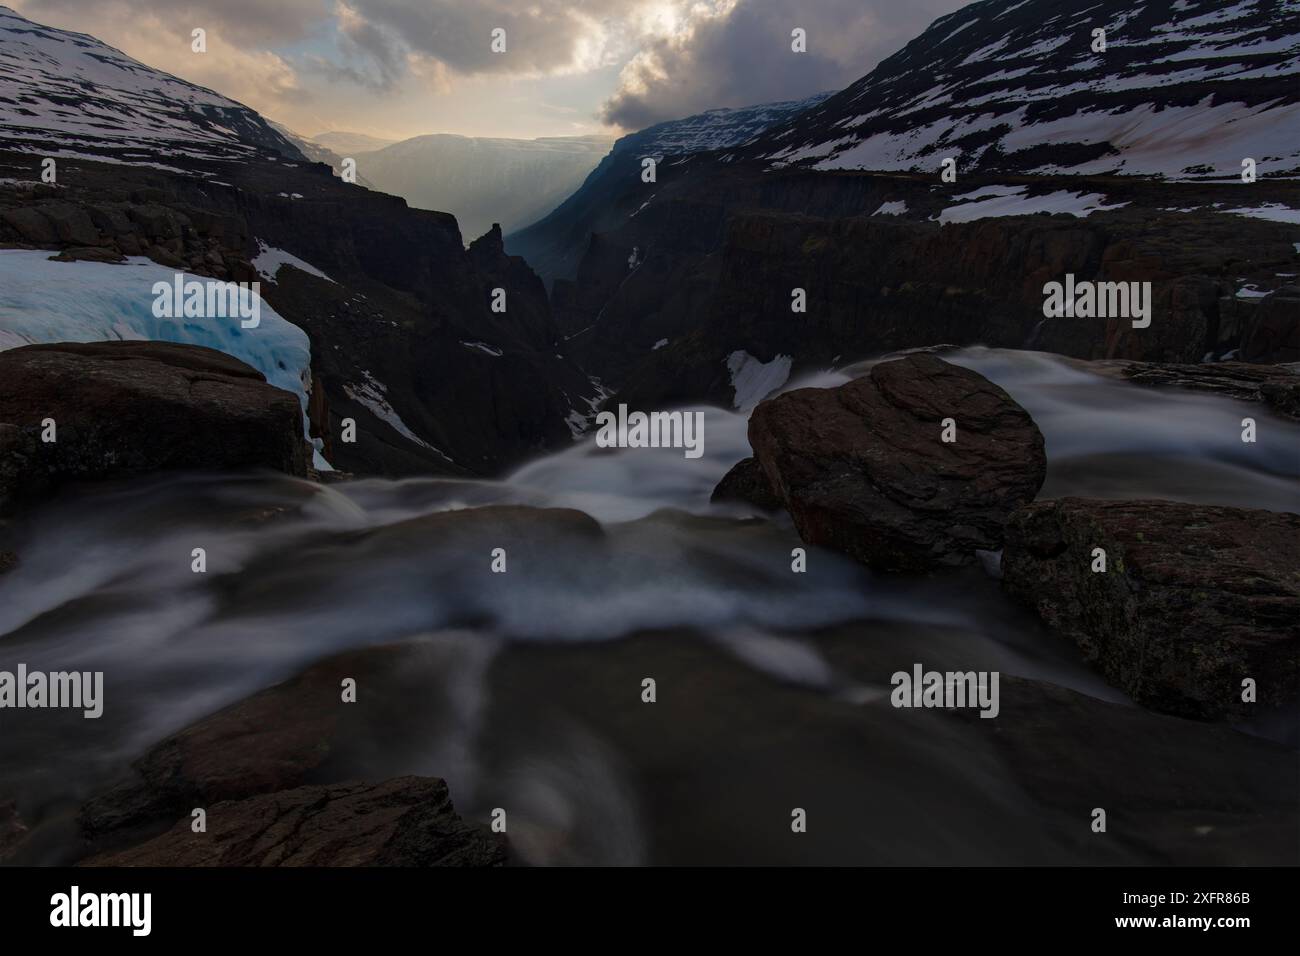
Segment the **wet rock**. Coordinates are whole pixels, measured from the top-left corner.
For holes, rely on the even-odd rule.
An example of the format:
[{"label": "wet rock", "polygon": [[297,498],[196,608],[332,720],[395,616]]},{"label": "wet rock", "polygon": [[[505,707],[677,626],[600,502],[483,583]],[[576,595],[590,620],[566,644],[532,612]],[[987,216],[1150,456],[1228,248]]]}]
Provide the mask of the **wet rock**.
[{"label": "wet rock", "polygon": [[1244,362],[1225,362],[1200,364],[1150,363],[1122,361],[1081,362],[1089,370],[1142,385],[1172,387],[1203,391],[1238,400],[1259,402],[1267,405],[1279,414],[1300,421],[1300,364],[1267,365]]},{"label": "wet rock", "polygon": [[[152,746],[119,781],[83,804],[78,821],[82,834],[98,848],[112,848],[141,833],[148,835],[188,814],[192,808],[300,787],[403,775],[425,766],[430,752],[430,728],[455,722],[456,703],[441,692],[438,677],[458,667],[458,647],[435,643],[415,642],[366,648],[337,655],[312,665],[301,673],[201,719]],[[339,691],[344,678],[354,679],[359,690],[355,703],[342,704]]]},{"label": "wet rock", "polygon": [[206,808],[206,832],[193,833],[190,819],[183,819],[165,833],[134,848],[87,859],[84,866],[502,866],[506,857],[504,840],[482,827],[464,822],[456,813],[443,780],[403,776],[377,784],[356,783],[302,787],[241,800],[219,802]]},{"label": "wet rock", "polygon": [[997,720],[982,720],[974,710],[951,712],[979,735],[994,739],[997,750],[1019,784],[1046,811],[1059,815],[1061,836],[1076,857],[1102,862],[1095,834],[1077,825],[1095,806],[1108,810],[1108,832],[1151,862],[1167,865],[1295,865],[1298,811],[1283,797],[1300,783],[1287,747],[1221,726],[1194,723],[1096,699],[1052,683],[1002,675],[1001,712]]},{"label": "wet rock", "polygon": [[[298,398],[268,384],[260,373],[229,355],[205,348],[157,342],[102,342],[27,346],[0,353],[0,456],[0,510],[25,497],[47,492],[63,482],[119,478],[170,469],[272,468],[301,477],[306,474],[307,455]],[[41,441],[44,420],[54,419],[57,441]]]},{"label": "wet rock", "polygon": [[[1254,717],[1259,709],[1295,702],[1300,675],[1300,515],[1152,500],[1116,501],[1067,498],[1034,503],[1015,514],[1008,525],[1002,564],[1004,588],[1010,595],[1034,608],[1046,622],[1076,642],[1109,680],[1147,708],[1186,717],[1210,719]],[[1244,679],[1255,681],[1259,703],[1242,702]],[[1094,573],[1095,548],[1105,549],[1106,571]]]},{"label": "wet rock", "polygon": [[[995,550],[1001,546],[1003,525],[1013,509],[1033,499],[1045,477],[1044,441],[1032,418],[999,387],[978,374],[927,354],[876,365],[869,375],[833,389],[800,389],[761,403],[750,417],[749,439],[764,472],[789,511],[802,538],[809,543],[834,548],[878,569],[914,571],[966,563],[977,550]],[[944,419],[955,420],[955,441],[943,442]]]},{"label": "wet rock", "polygon": [[[29,829],[18,814],[15,801],[0,801],[0,863],[4,862],[24,840],[29,833]],[[0,554],[0,560],[4,555]],[[0,567],[0,573],[4,568]]]},{"label": "wet rock", "polygon": [[[606,863],[634,861],[658,865],[1031,865],[1295,865],[1298,767],[1293,749],[1228,727],[1176,719],[1007,673],[1011,661],[973,629],[877,621],[853,623],[791,639],[788,649],[821,655],[829,685],[782,679],[771,656],[743,656],[689,633],[658,631],[593,645],[514,643],[493,659],[479,785],[509,801],[512,855],[532,863]],[[976,709],[897,709],[889,702],[890,676],[920,660],[939,670],[1001,670],[999,717],[984,720]],[[626,689],[654,673],[660,694],[654,706],[628,707]],[[763,821],[789,817],[792,806],[809,808],[809,832],[797,835]],[[1090,811],[1099,805],[1108,809],[1108,836],[1090,832]],[[573,686],[583,692],[556,695],[554,688]]]},{"label": "wet rock", "polygon": [[783,508],[783,501],[772,489],[771,485],[762,467],[755,458],[750,457],[742,460],[732,467],[715,488],[711,496],[712,502],[742,501],[768,511],[776,511]]}]

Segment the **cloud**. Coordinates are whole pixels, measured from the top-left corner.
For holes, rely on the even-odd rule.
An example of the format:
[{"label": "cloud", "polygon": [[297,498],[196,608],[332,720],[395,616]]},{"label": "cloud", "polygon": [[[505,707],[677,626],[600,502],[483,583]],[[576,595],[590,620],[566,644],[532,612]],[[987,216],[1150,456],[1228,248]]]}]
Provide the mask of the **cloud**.
[{"label": "cloud", "polygon": [[[691,6],[712,6],[732,0],[483,0],[350,0],[353,14],[384,35],[398,39],[415,52],[437,60],[459,74],[548,75],[587,71],[608,65],[631,53],[640,33],[654,24],[656,10],[672,16]],[[491,45],[493,29],[505,29],[506,52],[494,52]]]},{"label": "cloud", "polygon": [[[213,89],[274,117],[317,123],[321,115],[365,127],[382,110],[392,128],[421,128],[432,116],[455,117],[451,122],[479,126],[490,115],[502,126],[535,129],[560,120],[556,112],[539,105],[504,103],[521,84],[539,101],[560,83],[585,115],[628,130],[722,106],[740,106],[799,97],[848,85],[940,16],[964,5],[962,0],[376,0],[9,0],[24,16],[91,34],[149,64]],[[191,54],[188,35],[196,25],[207,29],[209,53]],[[790,34],[795,26],[807,30],[808,53],[791,53]],[[492,30],[506,30],[506,53],[491,51]]]},{"label": "cloud", "polygon": [[[329,8],[319,0],[94,0],[16,0],[15,6],[23,15],[40,22],[81,22],[110,25],[115,24],[122,35],[130,35],[147,21],[169,34],[188,36],[196,26],[206,29],[210,39],[215,34],[232,47],[259,49],[302,39],[328,19]],[[89,27],[82,27],[80,32],[92,32]]]},{"label": "cloud", "polygon": [[[107,0],[91,5],[63,0],[10,0],[21,16],[90,34],[146,64],[205,87],[271,115],[310,98],[293,66],[279,55],[258,46],[235,41],[240,31],[227,30],[220,16],[190,16],[166,12],[170,6],[198,8],[199,4],[172,4],[167,0],[152,0],[150,7],[161,12],[144,12],[141,5],[125,0]],[[200,25],[207,31],[207,54],[192,52],[190,31]],[[238,8],[245,0],[223,0],[221,9]],[[287,8],[300,0],[282,0]],[[271,19],[274,27],[282,11]]]},{"label": "cloud", "polygon": [[[849,85],[920,32],[937,17],[964,6],[966,0],[840,0],[738,0],[732,5],[688,18],[677,32],[648,39],[622,70],[617,91],[601,106],[601,118],[607,123],[632,129],[722,106],[740,106],[796,98]],[[807,53],[793,53],[790,34],[797,26],[807,32]]]}]

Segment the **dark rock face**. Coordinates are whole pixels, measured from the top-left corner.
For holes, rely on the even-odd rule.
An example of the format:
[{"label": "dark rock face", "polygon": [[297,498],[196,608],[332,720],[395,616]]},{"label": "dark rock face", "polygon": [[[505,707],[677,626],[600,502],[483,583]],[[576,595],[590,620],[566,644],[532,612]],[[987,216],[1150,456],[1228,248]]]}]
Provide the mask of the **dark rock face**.
[{"label": "dark rock face", "polygon": [[[1044,439],[1029,415],[1000,388],[978,374],[923,353],[873,367],[870,375],[834,389],[799,389],[761,403],[750,417],[749,436],[756,457],[805,542],[837,549],[877,569],[914,571],[965,563],[974,551],[999,548],[1006,519],[1013,509],[1032,500],[1045,478]],[[955,442],[942,441],[944,418],[955,419]]]},{"label": "dark rock face", "polygon": [[[229,355],[205,348],[154,342],[107,342],[29,346],[0,353],[0,509],[27,495],[45,492],[63,481],[117,478],[170,469],[272,468],[294,475],[305,476],[307,448],[302,435],[302,411],[295,395],[269,385],[260,373]],[[42,442],[43,420],[54,419],[57,441]]]},{"label": "dark rock face", "polygon": [[[1146,707],[1186,717],[1208,719],[1252,717],[1258,709],[1295,701],[1300,674],[1300,515],[1162,501],[1109,501],[1069,498],[1034,503],[1016,513],[1008,524],[1002,564],[1004,590],[1035,609],[1046,622],[1076,642],[1110,681]],[[1248,677],[1256,681],[1258,704],[1242,702],[1242,681]],[[1106,550],[1106,572],[1092,572],[1095,547]]]},{"label": "dark rock face", "polygon": [[775,511],[783,508],[783,502],[778,494],[774,492],[763,468],[755,458],[750,457],[740,461],[726,474],[713,491],[711,498],[712,502],[743,501],[768,511]]},{"label": "dark rock face", "polygon": [[[793,357],[795,371],[937,342],[1044,350],[1080,358],[1192,364],[1236,350],[1251,363],[1300,360],[1300,300],[1288,294],[1277,274],[1295,270],[1292,226],[1211,211],[1213,205],[1233,202],[1229,185],[1152,183],[1133,180],[1081,181],[1073,189],[1099,191],[1121,207],[1080,219],[1065,214],[1004,217],[941,224],[933,220],[957,195],[1004,180],[986,179],[937,186],[929,176],[753,170],[714,163],[702,156],[663,170],[657,188],[630,179],[617,203],[625,218],[590,238],[575,282],[556,283],[551,299],[559,326],[573,335],[566,347],[629,406],[650,407],[700,400],[732,402],[726,358],[740,348],[766,361],[780,353]],[[1151,326],[1141,330],[1118,318],[1044,319],[1043,287],[1068,273],[1080,281],[1151,282]],[[1243,276],[1269,296],[1239,300],[1236,279]],[[1261,201],[1287,203],[1280,184],[1262,183]],[[873,215],[886,202],[907,203],[907,216]],[[807,313],[791,313],[791,291],[806,290]],[[1061,189],[1059,179],[1031,184],[1040,193]]]},{"label": "dark rock face", "polygon": [[464,822],[454,811],[445,782],[434,778],[402,777],[375,784],[357,783],[302,787],[242,800],[221,802],[207,808],[207,832],[193,833],[190,820],[182,819],[169,831],[132,849],[90,858],[82,864],[86,866],[489,866],[505,864],[505,841],[478,826]]}]

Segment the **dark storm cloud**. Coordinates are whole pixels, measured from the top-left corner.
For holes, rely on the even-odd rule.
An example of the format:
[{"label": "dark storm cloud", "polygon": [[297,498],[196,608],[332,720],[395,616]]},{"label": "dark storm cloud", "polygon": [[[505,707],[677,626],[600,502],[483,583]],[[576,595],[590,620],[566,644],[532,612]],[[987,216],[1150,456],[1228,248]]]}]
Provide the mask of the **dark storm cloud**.
[{"label": "dark storm cloud", "polygon": [[[619,89],[605,103],[601,111],[604,121],[631,129],[721,106],[739,106],[794,98],[847,86],[922,31],[933,20],[966,4],[964,0],[816,0],[742,0],[726,15],[701,20],[686,34],[654,38],[623,71]],[[791,52],[791,31],[798,26],[807,32],[807,53]]]}]

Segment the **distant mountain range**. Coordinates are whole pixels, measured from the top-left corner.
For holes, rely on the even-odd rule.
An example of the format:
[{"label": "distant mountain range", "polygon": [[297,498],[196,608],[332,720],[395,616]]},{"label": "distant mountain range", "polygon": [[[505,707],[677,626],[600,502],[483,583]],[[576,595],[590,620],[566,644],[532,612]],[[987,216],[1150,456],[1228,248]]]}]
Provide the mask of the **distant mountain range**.
[{"label": "distant mountain range", "polygon": [[321,132],[309,138],[314,142],[332,151],[338,155],[354,157],[362,153],[372,152],[394,144],[399,140],[379,138],[361,133],[343,131]]},{"label": "distant mountain range", "polygon": [[358,173],[379,189],[402,197],[415,207],[450,212],[456,216],[466,243],[499,223],[505,231],[520,228],[542,217],[576,189],[608,150],[613,138],[602,136],[560,137],[532,139],[475,138],[449,134],[436,134],[416,137],[356,155]]}]

